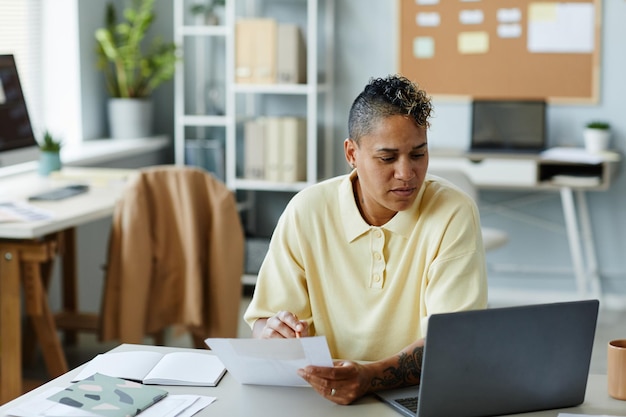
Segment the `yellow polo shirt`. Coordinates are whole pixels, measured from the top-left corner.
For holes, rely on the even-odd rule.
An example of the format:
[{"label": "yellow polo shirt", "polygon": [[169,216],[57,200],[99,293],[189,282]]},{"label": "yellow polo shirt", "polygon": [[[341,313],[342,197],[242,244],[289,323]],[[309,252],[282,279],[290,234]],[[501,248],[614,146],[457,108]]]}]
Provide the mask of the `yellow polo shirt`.
[{"label": "yellow polo shirt", "polygon": [[286,310],[309,322],[311,335],[326,335],[332,358],[369,361],[378,360],[395,354],[416,340],[425,336],[428,315],[437,313],[484,308],[487,304],[487,280],[479,214],[473,200],[448,182],[433,176],[428,176],[411,208],[397,213],[388,223],[380,227],[370,226],[361,217],[353,196],[352,179],[357,173],[353,171],[350,175],[340,176],[311,186],[294,196],[281,216],[271,240],[268,253],[260,269],[252,301],[243,317],[251,327],[257,319],[270,317],[280,310]]}]

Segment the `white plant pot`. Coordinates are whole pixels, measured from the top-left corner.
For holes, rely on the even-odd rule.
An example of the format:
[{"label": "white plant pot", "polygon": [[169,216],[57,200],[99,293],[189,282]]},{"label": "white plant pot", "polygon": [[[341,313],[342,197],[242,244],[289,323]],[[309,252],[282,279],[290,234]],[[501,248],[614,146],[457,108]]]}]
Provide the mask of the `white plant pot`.
[{"label": "white plant pot", "polygon": [[609,149],[610,132],[609,130],[603,129],[586,128],[583,133],[584,138],[585,148],[588,152],[593,153],[599,153]]},{"label": "white plant pot", "polygon": [[145,138],[152,136],[153,105],[151,99],[110,98],[108,103],[109,131],[111,138]]}]

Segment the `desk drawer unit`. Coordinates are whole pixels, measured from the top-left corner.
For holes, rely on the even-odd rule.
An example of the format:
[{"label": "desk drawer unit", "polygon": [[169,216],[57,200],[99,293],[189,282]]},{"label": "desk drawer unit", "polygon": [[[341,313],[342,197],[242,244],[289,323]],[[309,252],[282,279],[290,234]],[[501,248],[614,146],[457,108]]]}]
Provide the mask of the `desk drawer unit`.
[{"label": "desk drawer unit", "polygon": [[533,159],[486,158],[478,160],[470,160],[466,158],[450,157],[431,157],[430,162],[430,167],[437,169],[454,169],[461,170],[467,175],[477,187],[492,187],[496,188],[501,187],[507,188],[518,187],[523,188],[536,186],[537,182],[537,161]]}]

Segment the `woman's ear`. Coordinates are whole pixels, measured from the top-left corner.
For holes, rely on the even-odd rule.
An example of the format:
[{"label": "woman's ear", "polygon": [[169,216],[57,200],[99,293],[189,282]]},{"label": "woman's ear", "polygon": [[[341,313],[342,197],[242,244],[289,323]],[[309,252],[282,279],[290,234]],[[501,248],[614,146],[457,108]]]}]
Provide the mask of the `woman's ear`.
[{"label": "woman's ear", "polygon": [[344,142],[344,152],[347,163],[353,168],[357,167],[356,166],[356,152],[357,146],[356,142],[352,139],[351,138],[347,138]]}]

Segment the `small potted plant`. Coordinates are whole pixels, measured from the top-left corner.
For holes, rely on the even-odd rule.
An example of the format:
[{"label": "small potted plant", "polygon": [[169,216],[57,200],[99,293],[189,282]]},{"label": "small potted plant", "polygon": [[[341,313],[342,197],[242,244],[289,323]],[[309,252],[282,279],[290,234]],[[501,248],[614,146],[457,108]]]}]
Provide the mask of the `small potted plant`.
[{"label": "small potted plant", "polygon": [[216,8],[225,6],[225,0],[202,0],[195,3],[191,6],[190,10],[193,15],[200,16],[204,16],[204,22],[209,25],[220,25],[220,19],[218,13],[216,12]]},{"label": "small potted plant", "polygon": [[588,152],[595,153],[603,152],[609,147],[610,133],[610,124],[605,121],[595,120],[587,123],[583,134],[585,143],[585,147]]},{"label": "small potted plant", "polygon": [[41,176],[48,176],[51,172],[60,170],[62,165],[61,163],[60,152],[62,146],[62,142],[54,138],[49,131],[45,131],[42,139],[39,143],[40,153],[38,171]]}]

